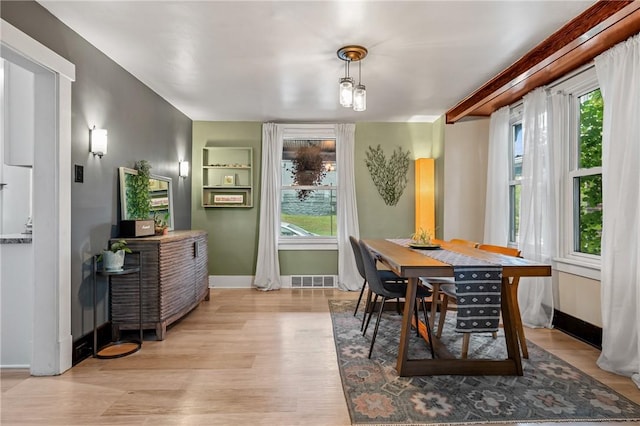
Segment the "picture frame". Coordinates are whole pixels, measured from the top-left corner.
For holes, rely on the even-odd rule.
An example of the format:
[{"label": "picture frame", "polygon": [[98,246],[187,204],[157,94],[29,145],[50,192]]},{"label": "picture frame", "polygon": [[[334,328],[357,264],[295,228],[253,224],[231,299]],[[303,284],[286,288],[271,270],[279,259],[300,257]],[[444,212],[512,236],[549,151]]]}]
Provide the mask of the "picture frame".
[{"label": "picture frame", "polygon": [[233,175],[224,175],[223,178],[222,184],[225,186],[234,186],[235,184],[235,176]]},{"label": "picture frame", "polygon": [[212,194],[211,203],[215,205],[226,204],[244,204],[244,194]]}]

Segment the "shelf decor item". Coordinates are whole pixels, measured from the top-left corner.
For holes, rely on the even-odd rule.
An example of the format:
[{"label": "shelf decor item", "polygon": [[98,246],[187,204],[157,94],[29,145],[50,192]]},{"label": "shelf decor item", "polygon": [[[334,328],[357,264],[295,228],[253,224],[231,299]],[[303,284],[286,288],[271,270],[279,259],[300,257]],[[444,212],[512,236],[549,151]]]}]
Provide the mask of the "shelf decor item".
[{"label": "shelf decor item", "polygon": [[223,178],[223,185],[228,186],[234,186],[235,184],[235,176],[233,175],[225,175]]},{"label": "shelf decor item", "polygon": [[244,204],[244,198],[243,194],[213,194],[213,204]]}]

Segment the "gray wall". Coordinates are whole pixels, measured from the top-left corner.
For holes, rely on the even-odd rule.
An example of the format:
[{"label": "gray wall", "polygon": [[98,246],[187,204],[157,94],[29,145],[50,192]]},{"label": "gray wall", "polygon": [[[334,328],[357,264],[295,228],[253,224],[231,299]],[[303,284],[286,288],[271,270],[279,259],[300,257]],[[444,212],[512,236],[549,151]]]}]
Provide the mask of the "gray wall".
[{"label": "gray wall", "polygon": [[[135,161],[146,159],[152,164],[152,173],[173,178],[174,220],[176,229],[191,229],[191,180],[177,177],[178,159],[191,159],[192,121],[122,68],[63,24],[37,3],[32,1],[16,2],[3,1],[0,14],[3,19],[76,65],[76,80],[72,86],[72,163],[84,166],[84,183],[72,183],[71,287],[72,331],[74,341],[92,330],[92,309],[90,266],[90,258],[106,246],[109,238],[117,235],[119,212],[117,171],[120,166],[133,167]],[[108,153],[101,160],[89,153],[89,128],[94,125],[108,130]],[[105,298],[100,296],[99,323],[105,318],[106,308]],[[73,180],[73,171],[69,170],[69,179]],[[104,282],[99,289],[104,294]]]}]

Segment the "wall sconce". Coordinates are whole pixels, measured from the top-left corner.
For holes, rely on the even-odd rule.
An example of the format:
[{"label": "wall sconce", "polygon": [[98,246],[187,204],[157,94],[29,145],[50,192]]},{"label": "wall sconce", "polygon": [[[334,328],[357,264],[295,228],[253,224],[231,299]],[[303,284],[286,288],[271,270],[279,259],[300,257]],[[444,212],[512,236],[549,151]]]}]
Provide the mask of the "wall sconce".
[{"label": "wall sconce", "polygon": [[99,156],[100,158],[107,153],[107,129],[96,129],[95,126],[90,130],[90,152],[95,156]]},{"label": "wall sconce", "polygon": [[179,161],[179,177],[183,178],[187,178],[189,174],[189,162],[187,161],[181,161],[183,160]]}]

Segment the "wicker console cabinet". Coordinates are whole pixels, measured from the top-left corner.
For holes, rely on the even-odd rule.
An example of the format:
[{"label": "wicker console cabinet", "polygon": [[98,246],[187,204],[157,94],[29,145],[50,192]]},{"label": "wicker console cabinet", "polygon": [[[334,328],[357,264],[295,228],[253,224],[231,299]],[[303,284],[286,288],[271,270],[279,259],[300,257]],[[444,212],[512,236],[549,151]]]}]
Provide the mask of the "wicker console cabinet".
[{"label": "wicker console cabinet", "polygon": [[[143,329],[155,329],[158,340],[164,340],[167,326],[184,316],[196,307],[203,300],[209,300],[207,235],[205,231],[172,231],[168,235],[137,238],[127,238],[128,247],[141,253],[142,263],[142,290],[143,296],[142,319]],[[112,277],[111,294],[111,307],[113,331],[117,337],[121,330],[139,329],[138,306],[138,285],[136,277],[126,276]]]}]

